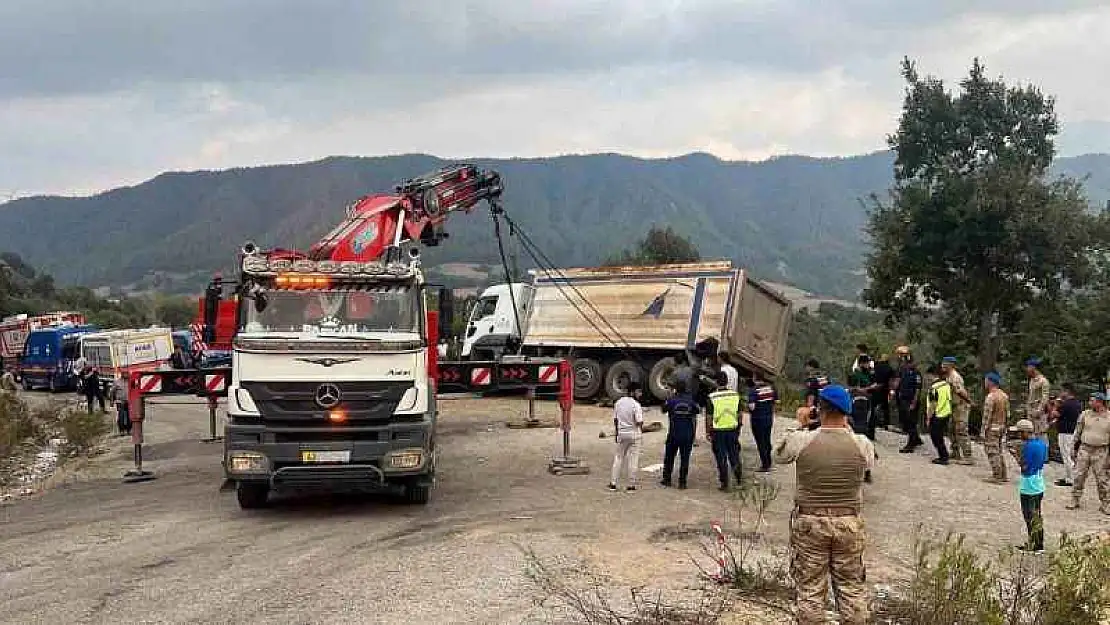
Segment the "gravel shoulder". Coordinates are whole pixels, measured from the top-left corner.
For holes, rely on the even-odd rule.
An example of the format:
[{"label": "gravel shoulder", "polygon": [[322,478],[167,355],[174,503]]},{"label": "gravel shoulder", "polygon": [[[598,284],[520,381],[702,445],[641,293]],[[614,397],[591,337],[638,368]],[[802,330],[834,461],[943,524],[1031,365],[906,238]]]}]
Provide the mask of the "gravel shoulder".
[{"label": "gravel shoulder", "polygon": [[[546,462],[561,449],[558,429],[508,430],[505,420],[525,414],[524,401],[503,398],[441,402],[440,474],[432,502],[426,507],[407,507],[381,497],[328,497],[282,501],[267,511],[240,512],[231,493],[221,492],[220,445],[201,442],[209,430],[204,405],[158,404],[148,411],[146,461],[159,479],[142,484],[122,484],[119,478],[130,465],[130,450],[123,439],[111,439],[109,452],[62,476],[42,495],[0,506],[0,622],[129,623],[460,623],[544,623],[525,575],[521,547],[534,549],[543,557],[581,558],[622,585],[681,590],[697,582],[690,557],[700,553],[700,541],[685,530],[704,528],[713,520],[734,523],[736,507],[728,495],[716,491],[709,447],[703,442],[695,450],[689,491],[658,488],[649,474],[640,493],[606,492],[613,440],[597,436],[608,429],[608,410],[576,406],[573,452],[590,462],[590,476],[550,476]],[[882,431],[880,467],[866,493],[866,516],[870,532],[869,581],[895,581],[910,566],[915,529],[966,532],[969,542],[989,550],[1020,542],[1024,536],[1015,486],[993,486],[980,481],[989,472],[979,446],[976,467],[930,465],[925,451],[909,456],[896,453],[899,437]],[[1093,504],[1078,512],[1064,510],[1069,493],[1054,487],[1046,496],[1045,519],[1050,536],[1096,530],[1107,523]],[[784,489],[771,507],[765,532],[771,548],[784,548],[794,473],[788,466],[770,474]],[[661,462],[664,433],[647,434],[642,466]],[[756,466],[754,446],[746,430],[743,436],[745,466]],[[557,415],[555,403],[540,403],[540,415]],[[1063,467],[1051,464],[1048,478],[1057,479]]]}]

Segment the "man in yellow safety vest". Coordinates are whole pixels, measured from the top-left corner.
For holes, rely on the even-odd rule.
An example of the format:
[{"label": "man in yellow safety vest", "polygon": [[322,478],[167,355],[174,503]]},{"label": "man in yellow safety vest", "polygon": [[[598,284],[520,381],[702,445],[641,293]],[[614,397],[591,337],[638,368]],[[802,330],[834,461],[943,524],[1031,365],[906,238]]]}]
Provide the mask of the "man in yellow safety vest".
[{"label": "man in yellow safety vest", "polygon": [[740,396],[738,392],[728,387],[728,377],[723,371],[716,376],[717,390],[710,394],[707,408],[706,431],[707,438],[711,443],[718,470],[721,491],[729,490],[729,469],[731,468],[737,485],[741,483],[742,470],[740,458],[739,436],[740,422]]}]

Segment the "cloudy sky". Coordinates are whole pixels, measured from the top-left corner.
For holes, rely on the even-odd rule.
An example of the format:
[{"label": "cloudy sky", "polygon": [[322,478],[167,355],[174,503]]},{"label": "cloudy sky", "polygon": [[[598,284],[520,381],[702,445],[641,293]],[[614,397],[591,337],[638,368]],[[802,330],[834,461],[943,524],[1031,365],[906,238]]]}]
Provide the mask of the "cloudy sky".
[{"label": "cloudy sky", "polygon": [[1064,130],[1059,146],[1065,155],[1110,149],[1110,58],[1103,43],[1110,28],[1110,2],[1060,0],[227,0],[0,0],[0,200],[35,193],[85,193],[140,182],[164,170],[190,170],[309,160],[335,154],[368,155],[421,151],[447,157],[544,155],[609,151],[656,157],[703,150],[728,159],[761,159],[775,154],[849,155],[878,149],[896,121],[902,93],[897,64],[904,54],[919,60],[922,71],[957,80],[975,55],[982,57],[990,73],[1037,84],[1056,96]]}]

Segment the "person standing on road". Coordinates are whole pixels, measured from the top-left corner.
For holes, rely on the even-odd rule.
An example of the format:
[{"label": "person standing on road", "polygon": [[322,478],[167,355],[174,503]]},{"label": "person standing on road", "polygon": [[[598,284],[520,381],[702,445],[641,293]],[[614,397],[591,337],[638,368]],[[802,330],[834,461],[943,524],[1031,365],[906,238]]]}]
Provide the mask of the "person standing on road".
[{"label": "person standing on road", "polygon": [[1027,528],[1028,540],[1026,544],[1018,547],[1022,551],[1041,553],[1044,549],[1044,526],[1041,506],[1045,489],[1043,469],[1048,457],[1048,447],[1046,442],[1035,433],[1035,426],[1029,419],[1023,419],[1008,430],[1020,438],[1021,443],[1009,448],[1021,467],[1021,477],[1019,489],[1022,513]]},{"label": "person standing on road", "polygon": [[627,472],[627,491],[635,491],[637,487],[637,477],[639,457],[641,450],[643,422],[643,409],[640,401],[642,394],[641,386],[638,382],[632,381],[627,384],[626,394],[615,402],[613,410],[614,418],[616,450],[612,467],[611,480],[608,486],[609,491],[617,491],[622,470]]},{"label": "person standing on road", "polygon": [[956,358],[952,356],[947,356],[942,359],[941,366],[946,379],[951,389],[953,402],[952,423],[952,459],[959,464],[966,465],[975,465],[968,431],[971,397],[965,386],[964,379],[957,369]]},{"label": "person standing on road", "polygon": [[1008,483],[1005,459],[1003,455],[1003,448],[1009,416],[1009,397],[1001,388],[1001,376],[996,372],[990,372],[985,377],[984,383],[987,393],[984,399],[982,428],[985,452],[992,470],[992,476],[987,481],[993,483]]},{"label": "person standing on road", "polygon": [[779,464],[796,463],[797,487],[790,531],[792,573],[796,587],[796,617],[800,625],[826,624],[825,606],[831,579],[841,625],[864,625],[869,617],[865,567],[863,561],[866,539],[864,522],[861,516],[863,477],[874,461],[874,447],[866,437],[852,433],[846,420],[853,405],[849,392],[841,385],[829,385],[819,392],[820,427],[816,430],[793,430],[775,446],[774,459]]},{"label": "person standing on road", "polygon": [[850,420],[850,424],[855,432],[863,434],[873,441],[875,437],[875,430],[871,420],[870,395],[873,385],[872,381],[871,362],[869,357],[865,354],[858,357],[854,367],[849,376],[848,384],[853,400],[853,408]]},{"label": "person standing on road", "polygon": [[888,354],[883,354],[875,364],[873,372],[874,389],[871,394],[871,408],[872,412],[871,419],[876,427],[888,428],[890,424],[890,407],[888,394],[890,390],[892,378],[894,377],[894,370],[890,363]]},{"label": "person standing on road", "polygon": [[816,359],[810,359],[805,364],[807,375],[803,400],[803,406],[798,409],[796,416],[799,426],[814,430],[819,426],[818,396],[820,391],[830,384],[829,378],[821,372],[820,365]]},{"label": "person standing on road", "polygon": [[1110,476],[1107,471],[1108,453],[1110,446],[1110,413],[1107,409],[1107,397],[1105,393],[1098,392],[1091,395],[1090,408],[1082,413],[1075,428],[1074,441],[1071,448],[1066,450],[1062,449],[1062,453],[1071,453],[1074,457],[1076,472],[1072,495],[1072,501],[1066,509],[1074,510],[1080,507],[1088,473],[1093,470],[1099,498],[1101,505],[1100,510],[1105,514],[1110,515]]},{"label": "person standing on road", "polygon": [[721,352],[718,356],[718,361],[720,364],[720,369],[727,377],[728,381],[727,388],[732,391],[739,392],[739,371],[729,362],[727,353]]},{"label": "person standing on road", "polygon": [[4,368],[0,374],[0,393],[13,397],[17,396],[19,391],[19,387],[15,380],[14,374],[10,371]]},{"label": "person standing on road", "polygon": [[114,400],[117,414],[117,424],[118,434],[122,436],[130,434],[131,428],[131,424],[129,412],[129,392],[127,380],[123,373],[119,373],[114,380],[113,387]]},{"label": "person standing on road", "polygon": [[740,423],[740,393],[728,388],[729,381],[725,372],[719,372],[716,379],[718,388],[710,394],[705,423],[706,436],[711,444],[718,471],[719,487],[720,491],[728,491],[730,467],[737,486],[741,485],[742,471],[739,437]]},{"label": "person standing on road", "polygon": [[1025,418],[1031,421],[1036,428],[1035,432],[1037,436],[1047,438],[1050,386],[1049,381],[1040,370],[1042,363],[1041,358],[1031,357],[1025,363],[1026,371],[1029,378],[1029,383],[1025,406]]},{"label": "person standing on road", "polygon": [[1073,450],[1075,439],[1075,432],[1079,418],[1083,410],[1082,402],[1076,397],[1074,387],[1070,384],[1064,384],[1059,404],[1051,416],[1052,424],[1056,427],[1058,434],[1058,443],[1063,463],[1065,467],[1065,478],[1056,481],[1055,486],[1068,487],[1073,486],[1075,471],[1075,464],[1073,454]]},{"label": "person standing on road", "polygon": [[105,399],[101,385],[97,368],[88,366],[82,376],[83,384],[83,393],[86,399],[88,414],[92,414],[94,403],[98,401],[101,414],[106,412]]},{"label": "person standing on road", "polygon": [[929,372],[937,377],[932,383],[928,392],[926,418],[926,424],[932,442],[939,456],[931,462],[934,464],[943,465],[949,464],[949,453],[947,449],[945,438],[953,412],[953,395],[951,386],[943,375],[940,366],[934,366]]},{"label": "person standing on road", "polygon": [[700,410],[693,396],[683,384],[676,381],[675,385],[676,395],[665,402],[663,410],[668,415],[669,421],[668,433],[665,444],[663,474],[660,484],[665,487],[671,487],[674,464],[676,456],[680,458],[678,488],[686,489],[690,457],[693,448],[696,429],[696,420]]},{"label": "person standing on road", "polygon": [[774,420],[774,410],[778,398],[777,393],[773,386],[764,381],[759,374],[753,374],[753,385],[748,396],[748,407],[752,432],[759,453],[761,466],[757,471],[763,473],[770,472],[772,464],[772,435]]},{"label": "person standing on road", "polygon": [[896,349],[900,362],[900,367],[897,375],[893,380],[891,393],[896,401],[901,428],[907,435],[907,441],[904,447],[900,449],[900,453],[913,453],[923,442],[918,432],[918,397],[923,385],[922,376],[915,363],[908,347],[901,346]]}]

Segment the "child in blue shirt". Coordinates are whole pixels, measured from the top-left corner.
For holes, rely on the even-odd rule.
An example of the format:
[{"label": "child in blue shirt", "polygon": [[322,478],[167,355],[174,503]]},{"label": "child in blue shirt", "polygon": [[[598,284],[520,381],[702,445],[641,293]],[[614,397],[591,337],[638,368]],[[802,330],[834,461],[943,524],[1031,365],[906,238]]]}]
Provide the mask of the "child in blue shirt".
[{"label": "child in blue shirt", "polygon": [[1044,531],[1041,505],[1045,490],[1043,469],[1048,457],[1048,448],[1046,442],[1034,434],[1035,428],[1031,420],[1023,419],[1009,429],[1011,435],[1019,435],[1022,442],[1021,449],[1011,448],[1012,453],[1021,466],[1021,474],[1019,489],[1022,512],[1028,532],[1028,543],[1018,548],[1023,551],[1041,553],[1044,549]]}]

